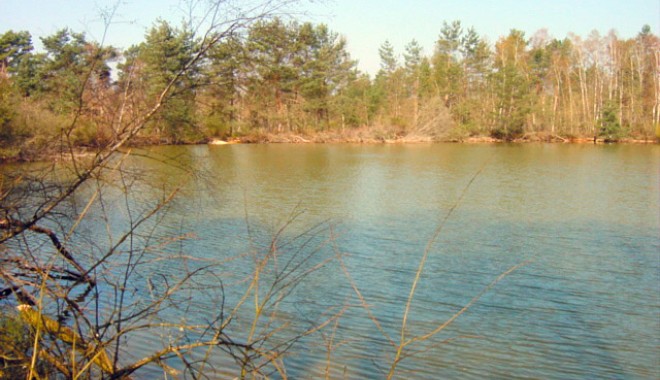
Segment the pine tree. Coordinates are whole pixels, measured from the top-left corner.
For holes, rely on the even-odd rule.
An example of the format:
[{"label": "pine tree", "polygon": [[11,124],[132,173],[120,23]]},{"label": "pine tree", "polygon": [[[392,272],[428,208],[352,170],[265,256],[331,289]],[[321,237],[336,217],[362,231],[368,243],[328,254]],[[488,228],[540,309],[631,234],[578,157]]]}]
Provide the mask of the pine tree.
[{"label": "pine tree", "polygon": [[603,138],[607,142],[614,142],[620,139],[622,132],[622,128],[618,118],[618,111],[616,102],[608,101],[603,108],[598,133],[599,137]]},{"label": "pine tree", "polygon": [[198,66],[190,67],[183,78],[179,77],[181,70],[186,67],[192,62],[195,52],[196,44],[193,40],[191,32],[183,28],[175,28],[165,21],[160,20],[146,33],[145,42],[127,52],[130,61],[122,67],[124,71],[123,78],[136,77],[143,92],[144,101],[149,108],[161,100],[158,95],[172,83],[176,83],[167,94],[168,100],[151,124],[153,130],[159,138],[175,143],[192,140],[199,138],[198,126],[195,116],[195,107],[196,89],[200,79],[198,75],[200,70]]}]

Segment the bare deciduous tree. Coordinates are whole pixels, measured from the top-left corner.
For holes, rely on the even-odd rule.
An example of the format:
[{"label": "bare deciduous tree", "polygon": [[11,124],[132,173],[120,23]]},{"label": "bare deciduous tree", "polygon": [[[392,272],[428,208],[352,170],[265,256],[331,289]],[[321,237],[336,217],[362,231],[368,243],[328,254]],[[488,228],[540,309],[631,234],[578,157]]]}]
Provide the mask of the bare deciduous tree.
[{"label": "bare deciduous tree", "polygon": [[[177,192],[178,188],[166,189],[158,202],[145,205],[136,204],[135,193],[142,180],[125,165],[129,154],[128,145],[168,102],[182,78],[203,59],[212,47],[255,22],[282,14],[295,0],[269,0],[245,3],[221,0],[186,2],[190,28],[196,40],[195,49],[190,58],[143,108],[133,104],[133,77],[125,78],[125,86],[104,98],[96,94],[94,68],[103,63],[103,54],[91,54],[99,60],[91,64],[77,93],[77,105],[67,126],[62,129],[60,154],[54,162],[2,173],[0,185],[0,244],[0,295],[4,303],[18,305],[16,317],[30,327],[30,345],[12,350],[2,350],[2,361],[13,369],[9,376],[84,378],[125,378],[147,365],[155,365],[171,375],[183,371],[192,378],[203,377],[218,370],[208,360],[219,352],[237,363],[238,375],[264,374],[276,371],[286,377],[281,361],[282,356],[295,341],[329,324],[341,314],[341,310],[330,310],[315,324],[295,331],[276,319],[278,305],[304,278],[332,259],[312,260],[317,250],[290,249],[295,245],[280,246],[277,232],[268,248],[244,255],[254,260],[254,268],[242,283],[248,284],[239,300],[230,307],[225,303],[225,286],[217,268],[223,263],[194,258],[174,249],[172,244],[192,237],[182,232],[179,236],[160,236],[155,232]],[[82,117],[94,119],[96,126],[113,132],[93,154],[79,155],[72,137],[82,126]],[[218,307],[200,318],[172,321],[163,315],[184,315],[192,309],[200,292]],[[160,335],[162,344],[139,357],[129,353],[131,338]],[[240,317],[243,321],[251,299],[253,303],[252,320],[246,336],[231,336],[227,333]],[[120,208],[125,217],[120,226],[114,224],[107,212],[108,208]],[[83,225],[105,226],[107,236],[89,236]],[[156,269],[167,265],[178,269],[176,273],[160,273]],[[89,112],[99,107],[101,98],[104,112]],[[108,26],[114,8],[106,13]],[[285,338],[276,338],[283,330],[287,333]]]}]

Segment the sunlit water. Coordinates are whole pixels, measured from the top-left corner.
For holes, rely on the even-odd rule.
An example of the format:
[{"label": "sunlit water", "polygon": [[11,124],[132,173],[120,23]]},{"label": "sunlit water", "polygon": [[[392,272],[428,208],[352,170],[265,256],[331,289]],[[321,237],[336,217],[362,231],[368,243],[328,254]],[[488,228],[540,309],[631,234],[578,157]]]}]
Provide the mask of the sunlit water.
[{"label": "sunlit water", "polygon": [[[152,176],[153,189],[139,195],[144,199],[175,183],[183,189],[159,227],[163,234],[194,232],[197,238],[176,244],[176,249],[195,257],[222,259],[267,247],[270,238],[295,214],[295,222],[281,233],[283,242],[312,228],[307,246],[299,239],[283,250],[318,251],[309,265],[340,254],[350,278],[335,260],[302,281],[276,312],[297,327],[323,320],[322,313],[338,312],[337,306],[349,305],[339,320],[290,348],[284,362],[289,378],[315,378],[324,376],[329,361],[331,378],[384,378],[396,352],[387,339],[399,344],[405,306],[419,263],[430,241],[429,254],[409,312],[406,338],[428,333],[450,318],[499,276],[516,264],[525,264],[502,279],[449,326],[430,339],[410,346],[396,371],[397,378],[643,378],[660,379],[660,146],[524,145],[421,145],[237,145],[154,148],[152,154],[170,159],[170,166],[137,157],[134,164]],[[240,280],[253,269],[232,261],[222,269],[223,285],[241,287]],[[202,316],[220,305],[204,297],[194,300],[194,307]],[[199,176],[192,178],[175,167],[192,168]],[[356,296],[351,280],[364,297],[365,305]],[[227,305],[238,299],[227,289]],[[180,268],[159,268],[164,274]],[[138,347],[149,347],[148,336]]]}]

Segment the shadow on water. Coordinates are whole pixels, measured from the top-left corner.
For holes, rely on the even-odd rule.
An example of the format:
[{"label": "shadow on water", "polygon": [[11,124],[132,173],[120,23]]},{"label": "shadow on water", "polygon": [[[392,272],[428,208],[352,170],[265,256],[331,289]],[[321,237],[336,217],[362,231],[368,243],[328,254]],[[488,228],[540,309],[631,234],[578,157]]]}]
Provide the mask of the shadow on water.
[{"label": "shadow on water", "polygon": [[[657,316],[660,303],[658,292],[660,238],[659,187],[660,148],[656,146],[620,147],[545,145],[436,145],[410,146],[240,146],[163,148],[170,157],[189,156],[181,162],[208,175],[183,181],[158,163],[151,166],[160,181],[179,183],[183,191],[157,230],[164,235],[193,231],[196,236],[172,248],[198,258],[222,260],[266,247],[274,231],[298,208],[305,211],[298,224],[285,231],[284,241],[325,220],[331,225],[334,242],[319,251],[318,260],[336,255],[335,245],[372,312],[389,336],[397,338],[408,293],[424,248],[435,229],[473,175],[490,156],[493,160],[476,180],[432,250],[413,303],[409,328],[412,335],[427,332],[454,314],[500,274],[517,263],[533,261],[500,282],[433,341],[418,347],[423,352],[402,361],[399,375],[406,378],[625,378],[656,378],[660,377]],[[290,378],[322,377],[326,363],[326,345],[331,336],[337,345],[332,352],[332,374],[339,378],[377,378],[390,366],[394,351],[370,319],[336,263],[331,263],[301,284],[280,306],[279,316],[303,327],[318,319],[319,312],[336,305],[350,305],[334,331],[326,328],[324,338],[308,337],[292,348],[285,362]],[[253,269],[248,259],[222,263],[218,277],[237,288],[227,290],[230,303],[241,293],[240,281]],[[193,301],[201,312],[216,307],[202,297]],[[314,246],[328,238],[329,230],[319,230]],[[180,268],[169,268],[165,264],[152,270],[173,274]]]}]

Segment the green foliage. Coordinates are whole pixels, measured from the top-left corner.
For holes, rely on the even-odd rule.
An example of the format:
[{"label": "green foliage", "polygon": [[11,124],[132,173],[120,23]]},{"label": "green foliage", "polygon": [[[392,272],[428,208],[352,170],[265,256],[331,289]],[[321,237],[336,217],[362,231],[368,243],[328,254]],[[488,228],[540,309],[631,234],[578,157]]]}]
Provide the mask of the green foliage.
[{"label": "green foliage", "polygon": [[[316,127],[329,126],[331,114],[337,104],[332,101],[333,96],[338,96],[347,86],[349,81],[353,79],[353,68],[355,64],[350,58],[346,50],[346,41],[331,31],[323,24],[314,27],[310,22],[302,25],[298,32],[301,41],[305,41],[302,50],[308,59],[302,61],[302,69],[303,73],[300,77],[301,94],[305,100],[305,109],[315,121]],[[336,111],[341,112],[341,108]]]},{"label": "green foliage", "polygon": [[421,65],[423,58],[423,50],[417,41],[413,39],[412,41],[405,46],[404,60],[404,64],[408,73],[416,73]]},{"label": "green foliage", "polygon": [[37,68],[43,59],[42,55],[33,54],[33,47],[30,33],[26,31],[16,32],[10,30],[0,36],[0,74],[11,78],[16,87],[20,89],[23,94],[27,96],[36,90],[40,84],[39,76],[37,73]]},{"label": "green foliage", "polygon": [[455,109],[468,100],[471,87],[477,87],[480,81],[488,72],[485,62],[489,56],[488,47],[478,36],[474,28],[469,28],[466,32],[458,20],[451,23],[444,22],[441,31],[432,60],[432,79],[436,89],[435,95],[445,99],[445,104],[450,107],[455,118],[460,123],[470,122],[465,117],[466,113],[460,112],[455,112]]},{"label": "green foliage", "polygon": [[337,98],[345,92],[354,76],[353,68],[355,64],[350,58],[346,50],[346,41],[322,24],[316,26],[309,23],[300,24],[293,22],[286,24],[278,18],[270,21],[263,21],[250,28],[244,46],[246,61],[242,72],[239,76],[247,89],[242,101],[247,104],[243,110],[243,114],[248,114],[253,128],[261,128],[273,132],[313,130],[328,129],[340,115],[347,115],[346,102]]},{"label": "green foliage", "polygon": [[0,46],[4,60],[0,56],[0,61],[7,65],[13,85],[19,90],[22,96],[35,96],[45,100],[50,110],[59,114],[70,114],[78,109],[80,105],[79,100],[85,90],[89,90],[91,86],[107,83],[110,77],[110,69],[106,62],[115,57],[115,51],[110,48],[101,49],[96,42],[88,42],[83,34],[75,33],[67,29],[62,29],[49,36],[42,38],[45,53],[33,54],[29,32],[22,32],[14,35],[12,40],[6,33],[2,38],[5,47]]},{"label": "green foliage", "polygon": [[0,78],[0,142],[5,143],[11,142],[13,138],[13,133],[11,130],[11,122],[14,118],[16,113],[15,107],[12,103],[12,97],[10,84],[8,80]]},{"label": "green foliage", "polygon": [[38,90],[48,95],[49,103],[52,110],[58,113],[72,112],[76,107],[80,92],[83,86],[87,60],[85,56],[87,42],[83,34],[74,33],[67,29],[61,29],[51,36],[42,38],[42,43],[46,52],[43,63],[38,66],[37,75],[41,80]]},{"label": "green foliage", "polygon": [[217,45],[209,52],[208,63],[203,72],[205,79],[206,91],[201,93],[201,103],[205,105],[201,110],[202,123],[208,136],[233,136],[238,117],[238,105],[241,96],[239,87],[242,81],[242,67],[248,63],[242,42],[235,36],[231,36],[226,40]]},{"label": "green foliage", "polygon": [[30,336],[28,328],[17,319],[5,314],[0,314],[0,379],[11,379],[26,378],[27,370],[26,354],[30,347]]},{"label": "green foliage", "polygon": [[618,141],[622,136],[623,130],[618,117],[619,110],[616,103],[612,101],[608,101],[603,108],[599,125],[598,136],[609,142]]},{"label": "green foliage", "polygon": [[[655,80],[657,76],[656,54],[660,41],[646,25],[634,39],[620,40],[613,35],[603,38],[593,32],[586,41],[576,36],[554,40],[541,31],[528,41],[523,33],[514,29],[491,47],[473,28],[465,28],[460,21],[442,22],[434,51],[427,57],[415,39],[405,46],[401,57],[388,40],[379,47],[382,68],[374,78],[358,72],[346,48],[346,40],[322,24],[288,22],[275,18],[258,21],[241,33],[229,33],[201,60],[194,59],[200,45],[186,25],[177,28],[160,19],[147,31],[144,42],[125,51],[119,66],[118,81],[113,83],[109,63],[118,57],[115,51],[87,40],[84,35],[64,28],[43,39],[44,52],[34,53],[29,32],[7,32],[0,36],[0,76],[4,80],[0,97],[0,137],[4,145],[29,141],[33,147],[42,146],[40,142],[59,138],[58,133],[73,119],[81,121],[76,129],[66,133],[75,145],[100,146],[113,135],[111,117],[104,109],[115,106],[123,94],[131,98],[126,117],[133,117],[163,103],[142,132],[145,141],[177,143],[202,141],[208,136],[232,136],[238,133],[310,133],[358,127],[386,127],[404,133],[419,133],[424,121],[440,117],[422,106],[441,101],[451,117],[451,125],[463,129],[455,135],[489,135],[503,139],[514,139],[533,134],[583,137],[597,135],[612,141],[628,135],[653,136],[658,123]],[[614,112],[624,129],[611,119]],[[615,99],[610,105],[602,99]]]},{"label": "green foliage", "polygon": [[[144,43],[139,46],[139,57],[145,64],[145,68],[142,74],[154,86],[158,86],[163,87],[175,79],[180,71],[191,62],[195,47],[195,43],[192,38],[192,33],[185,28],[174,28],[165,21],[159,20],[146,34]],[[188,76],[185,80],[189,81],[193,79]]]},{"label": "green foliage", "polygon": [[30,54],[22,59],[16,70],[15,74],[12,77],[12,81],[17,88],[21,91],[22,96],[27,97],[34,95],[38,95],[43,88],[44,82],[41,77],[43,70],[43,66],[45,62],[45,55],[41,54]]},{"label": "green foliage", "polygon": [[350,81],[342,93],[342,96],[336,99],[335,103],[338,113],[340,113],[340,125],[342,128],[349,127],[358,127],[368,125],[374,117],[377,111],[375,104],[377,103],[375,91],[376,87],[372,86],[370,78],[366,75],[359,75]]},{"label": "green foliage", "polygon": [[526,49],[527,45],[523,32],[513,29],[506,38],[501,38],[496,45],[495,71],[491,76],[495,90],[496,101],[497,107],[495,111],[495,127],[490,134],[496,138],[510,140],[521,137],[524,133],[528,115],[531,111],[530,106],[530,85],[528,72],[529,68],[527,64],[528,54]]},{"label": "green foliage", "polygon": [[229,123],[225,119],[222,115],[216,114],[210,114],[205,116],[201,122],[204,129],[204,133],[206,136],[217,137],[232,137],[233,132]]},{"label": "green foliage", "polygon": [[381,62],[381,73],[385,75],[391,74],[397,69],[398,65],[397,59],[394,52],[394,49],[388,39],[379,47],[379,54]]},{"label": "green foliage", "polygon": [[8,72],[12,73],[16,71],[22,60],[26,58],[30,54],[33,49],[30,32],[24,31],[16,32],[9,30],[0,36],[0,73]]},{"label": "green foliage", "polygon": [[[34,335],[27,324],[20,318],[13,313],[5,309],[0,311],[0,379],[23,379],[27,378],[30,365],[30,352],[32,348]],[[49,372],[49,367],[47,363],[41,362],[37,362],[37,372],[43,375]]]},{"label": "green foliage", "polygon": [[[197,42],[193,40],[192,32],[185,28],[177,28],[173,27],[165,21],[160,20],[146,33],[145,42],[126,51],[127,62],[119,68],[123,71],[121,77],[125,81],[125,85],[129,85],[128,81],[137,76],[140,94],[146,107],[150,108],[162,102],[162,106],[151,124],[152,130],[160,139],[175,143],[183,142],[199,134],[195,111],[196,87],[198,83],[199,66],[193,62],[197,47]],[[160,97],[164,94],[167,101]]]}]

